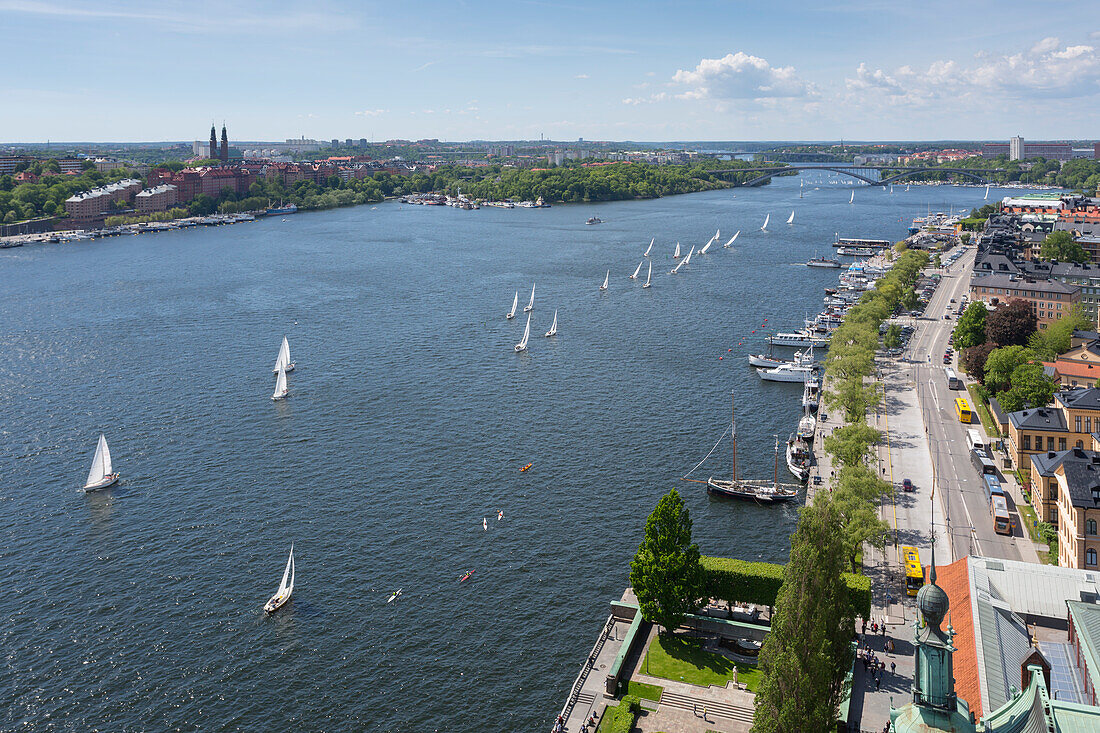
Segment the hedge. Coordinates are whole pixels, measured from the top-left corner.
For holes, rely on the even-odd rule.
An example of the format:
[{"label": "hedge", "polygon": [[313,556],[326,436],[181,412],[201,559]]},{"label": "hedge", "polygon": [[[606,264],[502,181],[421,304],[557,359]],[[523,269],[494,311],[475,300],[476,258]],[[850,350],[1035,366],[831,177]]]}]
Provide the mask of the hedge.
[{"label": "hedge", "polygon": [[617,706],[606,708],[602,719],[597,729],[598,733],[630,733],[636,721],[636,717],[640,709],[640,701],[638,697],[630,695],[625,695]]},{"label": "hedge", "polygon": [[[774,606],[783,578],[784,566],[772,563],[752,562],[729,558],[702,556],[701,561],[705,574],[704,595],[709,598],[768,606]],[[871,598],[870,578],[846,572],[842,577],[849,589],[854,615],[866,618],[870,616]]]}]

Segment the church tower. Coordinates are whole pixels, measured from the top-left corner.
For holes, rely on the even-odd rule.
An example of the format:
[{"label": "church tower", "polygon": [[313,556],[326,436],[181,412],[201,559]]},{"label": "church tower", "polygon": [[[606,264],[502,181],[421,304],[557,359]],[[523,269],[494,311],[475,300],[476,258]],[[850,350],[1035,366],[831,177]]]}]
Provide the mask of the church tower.
[{"label": "church tower", "polygon": [[966,702],[958,699],[955,692],[953,675],[954,631],[949,622],[946,630],[939,628],[949,611],[949,599],[945,591],[936,584],[936,570],[933,544],[928,582],[917,593],[918,618],[914,623],[914,674],[911,702],[899,709],[892,709],[890,713],[891,733],[909,733],[939,731],[955,733],[974,733],[976,727]]},{"label": "church tower", "polygon": [[229,147],[226,128],[224,122],[221,132],[221,145],[219,158],[223,163],[228,162],[229,156]]},{"label": "church tower", "polygon": [[208,158],[219,158],[217,139],[216,136],[216,130],[214,124],[212,123],[210,134],[209,154]]}]

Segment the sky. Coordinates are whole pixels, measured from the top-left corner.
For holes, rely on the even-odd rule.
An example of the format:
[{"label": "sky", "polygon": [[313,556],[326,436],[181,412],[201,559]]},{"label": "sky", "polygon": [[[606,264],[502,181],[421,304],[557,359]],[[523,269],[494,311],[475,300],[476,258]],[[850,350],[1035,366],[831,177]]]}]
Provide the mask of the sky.
[{"label": "sky", "polygon": [[226,123],[232,140],[436,138],[449,141],[538,139],[573,140],[892,140],[1100,138],[1100,15],[1094,2],[1036,0],[899,2],[894,0],[650,2],[517,0],[476,2],[472,0],[253,2],[190,0],[0,0],[0,31],[9,73],[0,76],[0,142],[205,140],[211,121]]}]

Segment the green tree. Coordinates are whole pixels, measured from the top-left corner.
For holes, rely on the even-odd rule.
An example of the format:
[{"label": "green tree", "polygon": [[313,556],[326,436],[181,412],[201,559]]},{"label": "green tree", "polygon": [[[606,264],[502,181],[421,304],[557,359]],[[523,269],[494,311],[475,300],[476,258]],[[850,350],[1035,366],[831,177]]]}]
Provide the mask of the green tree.
[{"label": "green tree", "polygon": [[880,441],[882,436],[881,432],[871,427],[864,422],[860,421],[851,423],[835,430],[824,438],[824,449],[845,467],[863,465],[871,445],[876,444]]},{"label": "green tree", "polygon": [[1070,349],[1072,335],[1075,330],[1083,330],[1088,329],[1093,325],[1085,314],[1083,307],[1076,305],[1056,322],[1045,329],[1036,331],[1029,339],[1028,345],[1040,360],[1052,361]]},{"label": "green tree", "polygon": [[963,366],[969,375],[974,379],[983,384],[985,383],[986,367],[987,360],[990,354],[997,348],[995,344],[987,342],[976,346],[965,349],[961,353],[961,361]]},{"label": "green tree", "polygon": [[1027,344],[1030,337],[1037,329],[1037,319],[1030,303],[1022,299],[1015,298],[1002,304],[986,316],[985,325],[985,334],[987,339],[1001,346]]},{"label": "green tree", "polygon": [[1028,348],[1018,345],[995,348],[988,356],[985,362],[985,378],[983,383],[991,393],[999,393],[1008,391],[1012,385],[1012,375],[1018,366],[1028,363],[1034,359],[1034,354]]},{"label": "green tree", "polygon": [[959,317],[953,332],[953,342],[956,348],[964,349],[980,345],[986,341],[986,332],[985,328],[988,311],[984,303],[977,301],[970,303],[964,313]]},{"label": "green tree", "polygon": [[964,232],[959,235],[960,243],[964,246],[968,244],[970,240],[972,235],[968,232]]},{"label": "green tree", "polygon": [[819,499],[801,510],[797,527],[791,538],[791,551],[777,599],[770,633],[766,636],[760,656],[760,667],[763,677],[756,694],[753,733],[786,733],[790,731],[825,731],[834,729],[844,686],[844,676],[852,661],[850,646],[854,627],[852,608],[841,575],[847,564],[844,545],[838,528],[841,518],[837,508],[822,495]]},{"label": "green tree", "polygon": [[941,259],[941,255],[938,253],[933,256],[932,263],[933,268],[938,269],[941,267],[942,263]]},{"label": "green tree", "polygon": [[831,498],[840,515],[844,542],[852,572],[858,572],[857,560],[861,547],[865,542],[881,549],[890,528],[888,523],[879,518],[876,510],[879,500],[890,489],[889,485],[878,477],[873,469],[862,463],[842,467],[833,486]]},{"label": "green tree", "polygon": [[890,349],[897,348],[901,343],[901,326],[897,324],[890,324],[884,336],[883,343],[884,347]]},{"label": "green tree", "polygon": [[644,619],[658,624],[668,631],[674,631],[682,623],[684,615],[693,609],[701,596],[704,585],[704,575],[700,560],[700,553],[691,536],[692,524],[689,513],[675,488],[659,500],[654,510],[647,519],[644,538],[631,563],[630,581],[637,597]]},{"label": "green tree", "polygon": [[998,400],[1005,411],[1012,412],[1032,407],[1039,407],[1049,405],[1058,386],[1045,375],[1044,368],[1041,364],[1030,363],[1017,366],[1013,371],[1011,377],[1011,389],[998,394]]},{"label": "green tree", "polygon": [[1042,259],[1081,263],[1088,262],[1088,256],[1081,245],[1073,240],[1072,234],[1065,231],[1054,231],[1047,235],[1040,248],[1040,255]]}]

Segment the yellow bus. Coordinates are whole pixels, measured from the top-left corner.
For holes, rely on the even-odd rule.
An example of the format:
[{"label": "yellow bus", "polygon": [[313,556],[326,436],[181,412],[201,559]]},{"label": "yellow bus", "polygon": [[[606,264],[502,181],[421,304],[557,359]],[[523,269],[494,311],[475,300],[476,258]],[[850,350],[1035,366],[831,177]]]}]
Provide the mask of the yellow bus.
[{"label": "yellow bus", "polygon": [[954,400],[954,404],[956,415],[960,422],[970,424],[972,419],[972,412],[968,402],[965,398],[959,397]]},{"label": "yellow bus", "polygon": [[917,549],[911,546],[904,546],[901,550],[901,559],[905,572],[905,583],[906,591],[909,596],[916,596],[919,590],[924,583],[924,576],[922,567]]}]

